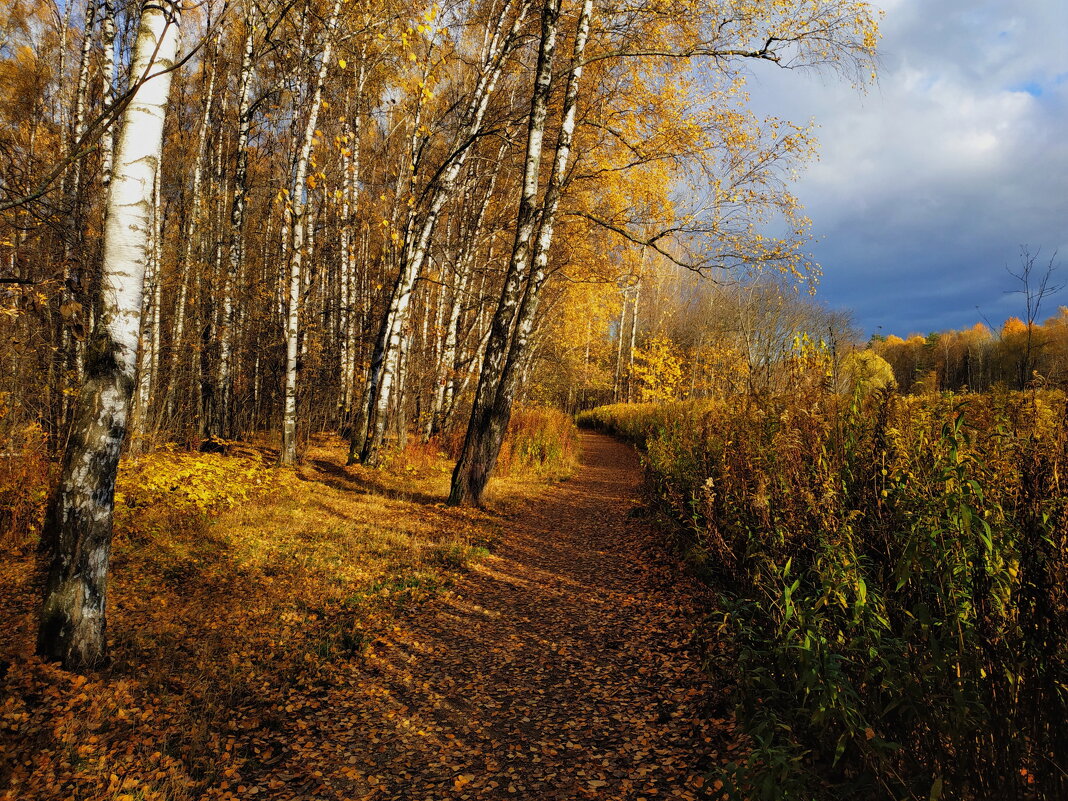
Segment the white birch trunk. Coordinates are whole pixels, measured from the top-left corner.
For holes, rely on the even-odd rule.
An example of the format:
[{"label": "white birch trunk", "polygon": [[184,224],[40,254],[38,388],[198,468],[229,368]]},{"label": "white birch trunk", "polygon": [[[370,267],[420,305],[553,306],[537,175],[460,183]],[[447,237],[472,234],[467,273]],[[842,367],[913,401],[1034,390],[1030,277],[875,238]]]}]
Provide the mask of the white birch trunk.
[{"label": "white birch trunk", "polygon": [[520,0],[517,14],[506,33],[505,22],[513,4],[507,3],[486,48],[487,57],[482,72],[464,114],[456,149],[437,180],[428,208],[414,237],[407,229],[402,268],[391,294],[391,301],[381,324],[370,366],[367,386],[368,406],[363,418],[367,425],[354,428],[353,454],[357,437],[365,435],[360,454],[360,462],[374,464],[385,430],[385,417],[394,378],[388,367],[396,361],[390,356],[400,347],[402,331],[407,321],[412,293],[427,256],[432,235],[442,210],[454,192],[456,181],[470,153],[474,142],[482,127],[488,103],[495,90],[502,72],[505,59],[515,45],[529,7],[527,0]]},{"label": "white birch trunk", "polygon": [[[89,78],[93,31],[95,20],[97,0],[87,0],[82,44],[75,101],[75,111],[72,135],[72,146],[76,146],[84,135],[87,127]],[[77,159],[75,166],[71,196],[77,198],[81,189],[83,170],[83,159]]]},{"label": "white birch trunk", "polygon": [[335,0],[324,34],[325,39],[320,63],[313,90],[295,175],[292,202],[292,240],[289,264],[289,301],[286,320],[286,363],[280,464],[291,465],[296,464],[297,382],[297,361],[300,332],[299,328],[302,275],[302,260],[304,248],[307,169],[322,100],[322,92],[333,49],[333,38],[341,7],[341,0]]},{"label": "white birch trunk", "polygon": [[[510,417],[521,366],[535,322],[540,291],[547,274],[548,257],[553,237],[555,220],[569,163],[577,115],[578,89],[582,73],[582,60],[589,33],[592,14],[592,0],[584,0],[578,23],[571,68],[565,90],[561,126],[557,141],[555,161],[542,205],[537,239],[533,246],[532,265],[524,296],[518,311],[513,310],[515,301],[507,295],[507,283],[499,303],[485,357],[463,451],[454,471],[450,504],[479,503],[497,459]],[[520,245],[521,230],[517,236],[510,273],[522,269],[514,254]],[[531,126],[535,125],[535,107],[532,105]],[[543,130],[545,122],[543,117],[540,121]]]},{"label": "white birch trunk", "polygon": [[249,154],[248,150],[252,119],[250,97],[253,64],[255,27],[249,14],[239,77],[238,102],[238,137],[236,147],[236,166],[234,178],[234,192],[230,212],[228,267],[225,278],[220,331],[220,351],[217,381],[218,389],[216,431],[224,438],[232,436],[231,421],[234,328],[233,290],[243,271],[244,259],[244,226],[247,192]]},{"label": "white birch trunk", "polygon": [[186,323],[189,307],[190,284],[194,276],[193,254],[200,226],[203,202],[203,179],[204,163],[208,155],[207,144],[217,70],[213,59],[210,69],[202,113],[199,121],[191,185],[189,214],[185,229],[178,270],[181,276],[181,282],[175,308],[175,320],[170,352],[166,401],[167,415],[174,421],[176,409],[176,395],[178,391],[180,378],[180,364],[183,355],[188,356],[189,352],[185,349]]},{"label": "white birch trunk", "polygon": [[360,167],[360,151],[362,128],[362,97],[366,76],[365,50],[361,55],[359,69],[354,83],[355,97],[353,104],[351,127],[347,120],[343,129],[343,180],[341,213],[339,298],[340,372],[341,395],[339,405],[339,417],[343,425],[348,425],[352,409],[356,367],[356,339],[357,325],[354,305],[355,295],[356,257],[352,226],[357,207],[356,187],[359,179]]},{"label": "white birch trunk", "polygon": [[[534,249],[533,265],[501,378],[502,387],[498,394],[498,414],[503,408],[507,417],[509,413],[518,366],[526,349],[535,324],[540,292],[547,277],[548,260],[554,234],[556,220],[570,158],[577,118],[578,91],[583,70],[582,62],[591,24],[593,0],[584,0],[580,14],[572,61],[563,106],[563,116],[557,144],[554,167],[542,206],[538,236]],[[590,333],[588,328],[587,335],[586,362],[588,368]]]},{"label": "white birch trunk", "polygon": [[[102,103],[105,111],[110,109],[114,102],[115,60],[115,14],[113,0],[103,0],[103,16],[101,20],[101,38],[103,54],[102,65]],[[102,185],[105,191],[110,183],[113,166],[113,136],[112,125],[108,123],[101,131],[101,143]]]},{"label": "white birch trunk", "polygon": [[621,292],[622,304],[617,332],[617,347],[613,386],[613,402],[618,403],[620,398],[621,378],[622,370],[624,334],[627,317],[628,303],[629,294],[627,288]]},{"label": "white birch trunk", "polygon": [[457,260],[456,272],[451,293],[450,309],[444,337],[440,369],[444,371],[444,376],[439,383],[439,390],[435,400],[431,425],[431,436],[443,431],[452,411],[456,389],[459,366],[460,323],[463,304],[468,292],[474,260],[485,226],[485,219],[507,149],[506,142],[499,150],[469,234],[463,238],[463,245]]},{"label": "white birch trunk", "polygon": [[148,414],[152,388],[154,381],[152,357],[155,335],[153,324],[155,320],[154,303],[161,270],[160,177],[157,173],[153,188],[152,223],[148,263],[146,268],[144,281],[147,289],[142,295],[141,327],[139,341],[136,390],[132,401],[129,450],[130,454],[139,454],[147,450]]},{"label": "white birch trunk", "polygon": [[[57,85],[53,101],[53,118],[62,124],[68,107],[65,101],[66,67],[69,34],[73,8],[73,2],[66,2],[60,25],[59,37],[60,37],[58,66],[55,76]],[[65,157],[69,152],[69,143],[65,139],[61,144],[61,155]],[[65,188],[66,174],[63,178]]]},{"label": "white birch trunk", "polygon": [[[76,319],[89,320],[89,310],[85,308],[84,277],[85,271],[80,265],[71,269],[73,265],[82,258],[83,222],[79,217],[83,185],[84,158],[75,160],[67,201],[71,211],[68,218],[69,232],[63,239],[64,290],[61,304],[74,311],[71,317],[72,324]],[[95,21],[97,0],[87,0],[74,104],[70,147],[75,149],[86,131],[89,100],[88,94],[93,32]],[[78,384],[84,380],[84,355],[82,341],[72,336],[71,325],[63,325],[61,333],[61,348],[66,369],[74,373]],[[64,399],[63,420],[67,420],[70,412]],[[72,239],[75,245],[76,255],[72,253]]]},{"label": "white birch trunk", "polygon": [[[627,387],[627,403],[633,402],[634,364],[639,318],[639,305],[642,279],[640,271],[638,279],[634,287],[633,294],[631,318],[631,325],[628,356]],[[645,249],[642,250],[642,261],[644,262]]]},{"label": "white birch trunk", "polygon": [[179,4],[167,0],[148,0],[143,6],[134,49],[131,76],[140,83],[124,112],[108,199],[103,244],[101,312],[91,342],[85,382],[77,400],[77,417],[65,455],[60,481],[49,505],[41,542],[47,552],[48,568],[38,636],[38,653],[73,668],[99,663],[105,652],[106,590],[110,551],[115,478],[134,383],[145,265],[150,259],[153,192],[160,161],[164,119],[178,43]]},{"label": "white birch trunk", "polygon": [[516,314],[524,277],[529,267],[532,241],[536,225],[537,212],[536,203],[539,185],[540,169],[552,81],[552,71],[558,31],[561,0],[544,0],[538,60],[530,107],[523,180],[513,247],[496,312],[493,318],[463,449],[454,471],[449,501],[452,505],[463,504],[480,493],[490,470],[484,470],[484,461],[480,453],[483,439],[480,433],[486,426],[508,348],[508,341]]}]

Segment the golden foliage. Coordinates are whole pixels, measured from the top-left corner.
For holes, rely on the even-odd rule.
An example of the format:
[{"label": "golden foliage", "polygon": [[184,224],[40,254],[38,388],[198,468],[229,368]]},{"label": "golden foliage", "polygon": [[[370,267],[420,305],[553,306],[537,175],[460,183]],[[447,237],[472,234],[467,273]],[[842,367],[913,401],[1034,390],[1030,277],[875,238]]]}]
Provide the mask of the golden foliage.
[{"label": "golden foliage", "polygon": [[[261,768],[293,745],[277,735],[293,713],[317,702],[317,688],[326,680],[359,692],[348,666],[406,611],[448,592],[455,572],[484,556],[499,534],[494,513],[445,507],[450,464],[435,447],[383,469],[343,466],[347,443],[331,436],[315,441],[296,471],[266,469],[274,455],[246,448],[241,456],[186,454],[168,448],[129,465],[121,477],[109,604],[112,663],[89,677],[74,677],[31,656],[36,622],[32,553],[8,554],[0,564],[0,612],[7,625],[0,652],[7,673],[0,678],[0,771],[9,783],[0,798],[48,801],[72,798],[114,801],[127,795],[140,801],[230,800],[247,799]],[[557,441],[541,424],[556,426],[573,458],[574,436],[571,420],[536,411],[519,414],[509,467],[511,476],[497,482],[497,498],[538,490],[537,474],[565,463],[548,455],[543,444]],[[259,791],[268,795],[278,788],[267,779]]]},{"label": "golden foliage", "polygon": [[665,336],[659,335],[654,337],[644,346],[635,350],[633,373],[639,384],[641,400],[646,403],[675,400],[681,397],[684,380],[682,356],[672,341]]},{"label": "golden foliage", "polygon": [[33,538],[39,530],[47,497],[47,488],[53,468],[50,462],[44,432],[38,422],[25,422],[12,412],[6,394],[0,392],[0,543],[18,546]]},{"label": "golden foliage", "polygon": [[863,396],[874,390],[884,389],[896,383],[892,366],[872,349],[851,352],[842,360],[838,371],[842,384],[840,391],[859,391]]},{"label": "golden foliage", "polygon": [[178,510],[194,510],[204,513],[215,512],[230,508],[270,489],[277,474],[269,470],[260,458],[224,456],[216,453],[192,453],[179,451],[172,445],[140,457],[123,461],[116,484],[116,506],[131,510],[145,506],[168,507]]},{"label": "golden foliage", "polygon": [[1019,318],[1014,316],[1007,318],[1003,325],[1001,333],[1004,338],[1027,335],[1028,326]]}]

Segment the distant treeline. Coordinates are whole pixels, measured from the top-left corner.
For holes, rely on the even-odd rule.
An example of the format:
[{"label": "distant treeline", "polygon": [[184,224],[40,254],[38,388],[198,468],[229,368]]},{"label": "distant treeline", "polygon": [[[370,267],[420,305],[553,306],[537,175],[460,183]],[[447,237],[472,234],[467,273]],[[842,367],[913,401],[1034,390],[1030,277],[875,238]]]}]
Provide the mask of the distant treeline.
[{"label": "distant treeline", "polygon": [[925,335],[915,334],[905,339],[894,335],[873,338],[869,346],[890,364],[900,389],[905,392],[973,390],[984,391],[999,383],[1019,390],[1031,386],[1068,386],[1068,307],[1061,306],[1056,315],[1041,323],[1028,324],[1017,317],[1011,317],[996,332],[982,322],[963,330],[953,330]]}]

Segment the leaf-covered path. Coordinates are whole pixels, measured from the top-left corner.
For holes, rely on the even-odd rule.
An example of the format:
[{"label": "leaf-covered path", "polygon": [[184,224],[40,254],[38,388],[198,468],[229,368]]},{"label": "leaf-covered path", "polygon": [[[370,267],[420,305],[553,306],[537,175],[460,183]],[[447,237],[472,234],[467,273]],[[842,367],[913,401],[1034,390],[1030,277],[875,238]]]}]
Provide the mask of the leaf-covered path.
[{"label": "leaf-covered path", "polygon": [[637,503],[639,468],[632,449],[601,435],[584,432],[582,463],[575,476],[508,512],[504,533],[489,558],[471,568],[445,600],[427,607],[372,644],[367,655],[342,673],[346,680],[296,700],[278,741],[287,747],[262,766],[270,798],[377,799],[694,799],[711,792],[700,777],[719,735],[703,710],[709,690],[689,642],[694,618],[675,571],[658,553],[646,524],[631,514]]}]

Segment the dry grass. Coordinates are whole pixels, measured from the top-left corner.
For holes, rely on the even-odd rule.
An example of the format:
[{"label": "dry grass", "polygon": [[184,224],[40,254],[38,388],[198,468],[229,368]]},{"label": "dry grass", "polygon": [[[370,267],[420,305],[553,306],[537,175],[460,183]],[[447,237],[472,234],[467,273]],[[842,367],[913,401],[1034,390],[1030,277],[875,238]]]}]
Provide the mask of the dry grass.
[{"label": "dry grass", "polygon": [[1068,705],[1068,483],[1068,407],[1062,391],[993,392],[899,397],[889,389],[865,397],[833,394],[818,380],[753,404],[706,401],[665,405],[607,406],[585,414],[581,420],[643,443],[648,487],[676,525],[694,566],[721,595],[708,624],[718,643],[707,657],[712,674],[727,680],[752,747],[723,778],[735,799],[912,799],[1033,801],[1068,797],[1068,743],[1063,734]]},{"label": "dry grass", "polygon": [[[294,696],[328,680],[341,663],[357,659],[370,642],[399,617],[448,592],[456,572],[491,548],[501,522],[493,506],[535,488],[535,481],[515,475],[495,485],[489,511],[445,508],[450,463],[434,448],[410,448],[380,470],[344,466],[344,443],[335,437],[315,441],[297,470],[271,471],[268,482],[259,479],[272,454],[246,450],[241,456],[213,457],[220,485],[241,474],[257,486],[227,510],[207,496],[202,506],[159,500],[118,510],[108,619],[113,663],[82,679],[63,672],[32,657],[35,600],[31,543],[7,552],[0,566],[0,609],[6,632],[0,647],[0,799],[180,799],[241,796],[243,773],[271,764],[271,732],[279,727]],[[187,470],[197,455],[168,454],[166,468]],[[137,498],[137,470],[127,470],[119,490]]]}]

